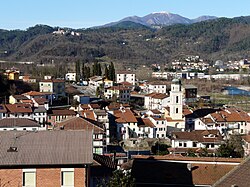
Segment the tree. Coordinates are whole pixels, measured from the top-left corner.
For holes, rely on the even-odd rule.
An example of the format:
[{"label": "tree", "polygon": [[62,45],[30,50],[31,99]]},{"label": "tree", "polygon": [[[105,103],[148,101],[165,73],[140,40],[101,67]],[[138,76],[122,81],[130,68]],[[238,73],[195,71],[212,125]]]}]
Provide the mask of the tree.
[{"label": "tree", "polygon": [[109,74],[108,76],[109,71],[107,65],[105,63],[105,78],[107,78],[108,80]]},{"label": "tree", "polygon": [[79,60],[75,62],[75,66],[76,76],[76,80],[77,82],[80,81],[80,75],[81,77],[80,70],[80,61]]},{"label": "tree", "polygon": [[220,157],[227,157],[240,158],[244,156],[244,150],[242,145],[243,145],[242,139],[240,135],[236,134],[232,134],[234,135],[231,135],[228,141],[226,141],[226,143],[221,145],[218,149],[217,151],[217,155]]},{"label": "tree", "polygon": [[135,187],[135,179],[132,177],[131,172],[130,170],[123,170],[119,169],[114,171],[112,177],[108,180],[110,181],[101,181],[98,187]]},{"label": "tree", "polygon": [[115,81],[115,70],[113,62],[112,61],[108,69],[108,79],[114,81]]},{"label": "tree", "polygon": [[169,145],[158,142],[156,142],[154,146],[152,146],[151,150],[153,154],[160,155],[165,155],[169,154],[168,148],[170,147]]}]

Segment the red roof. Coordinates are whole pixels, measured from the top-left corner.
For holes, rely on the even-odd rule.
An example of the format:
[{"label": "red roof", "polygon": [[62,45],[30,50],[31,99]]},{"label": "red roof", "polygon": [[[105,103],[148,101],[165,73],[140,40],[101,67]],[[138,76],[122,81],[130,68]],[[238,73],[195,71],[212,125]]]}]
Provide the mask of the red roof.
[{"label": "red roof", "polygon": [[7,104],[5,105],[9,113],[32,113],[32,109],[30,104],[18,103],[20,104]]},{"label": "red roof", "polygon": [[136,123],[137,121],[136,117],[134,115],[130,109],[125,109],[123,110],[114,110],[114,115],[116,118],[116,122],[119,123]]}]

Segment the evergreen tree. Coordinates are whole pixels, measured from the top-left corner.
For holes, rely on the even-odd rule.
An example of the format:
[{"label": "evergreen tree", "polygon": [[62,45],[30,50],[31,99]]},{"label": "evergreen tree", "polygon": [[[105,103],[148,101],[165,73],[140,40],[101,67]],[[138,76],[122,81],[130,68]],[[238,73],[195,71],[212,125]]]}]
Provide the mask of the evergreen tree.
[{"label": "evergreen tree", "polygon": [[97,63],[97,74],[98,76],[102,76],[101,64],[99,63]]},{"label": "evergreen tree", "polygon": [[80,75],[81,77],[80,72],[80,61],[76,61],[75,64],[76,77],[76,81],[79,81],[80,79]]},{"label": "evergreen tree", "polygon": [[106,64],[105,65],[105,76],[108,80],[109,78],[109,74],[108,76],[109,70]]}]

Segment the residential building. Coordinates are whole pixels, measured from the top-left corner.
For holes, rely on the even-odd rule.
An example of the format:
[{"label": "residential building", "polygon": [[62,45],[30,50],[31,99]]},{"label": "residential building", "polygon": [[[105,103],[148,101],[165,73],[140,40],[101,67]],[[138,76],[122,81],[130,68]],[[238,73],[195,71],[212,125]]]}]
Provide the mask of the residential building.
[{"label": "residential building", "polygon": [[93,153],[100,154],[102,155],[104,152],[106,147],[105,134],[105,126],[102,126],[102,124],[96,121],[81,117],[75,117],[77,116],[70,118],[69,118],[57,124],[57,128],[58,127],[62,130],[68,130],[72,131],[76,130],[77,131],[81,130],[92,131],[93,133]]},{"label": "residential building", "polygon": [[25,187],[32,186],[42,186],[51,187],[72,186],[76,187],[89,186],[90,166],[93,164],[92,131],[44,131],[32,132],[10,131],[0,132],[0,140],[1,144],[0,148],[0,152],[5,154],[0,158],[0,167],[1,185],[10,186],[21,186]]},{"label": "residential building", "polygon": [[22,103],[23,100],[28,100],[30,99],[23,95],[10,95],[9,98],[9,104],[13,104]]},{"label": "residential building", "polygon": [[35,121],[30,119],[24,118],[5,118],[0,120],[0,131],[8,131],[12,130],[21,131],[37,131],[46,130],[46,125],[42,125]]},{"label": "residential building", "polygon": [[139,131],[138,126],[138,122],[136,118],[130,109],[122,109],[118,110],[110,111],[110,113],[114,115],[115,119],[115,124],[112,125],[116,125],[116,129],[117,139],[120,140],[124,140],[130,138],[136,138],[139,136],[135,133]]},{"label": "residential building", "polygon": [[153,138],[159,138],[163,139],[167,138],[167,122],[165,118],[159,117],[149,117],[150,121],[152,122],[155,127],[155,137]]},{"label": "residential building", "polygon": [[119,83],[124,82],[128,82],[132,84],[133,85],[135,85],[135,82],[136,78],[135,73],[127,71],[118,71],[116,74],[116,82]]},{"label": "residential building", "polygon": [[157,81],[149,83],[147,85],[147,93],[160,93],[165,94],[169,93],[167,91],[167,82],[164,82]]},{"label": "residential building", "polygon": [[167,95],[166,94],[158,93],[152,93],[145,95],[144,106],[147,109],[151,110],[156,109],[161,110],[168,105],[169,99]]},{"label": "residential building", "polygon": [[110,87],[106,89],[105,88],[105,92],[104,94],[105,98],[109,99],[109,100],[113,99],[122,103],[128,103],[130,100],[130,92],[131,92],[130,88],[122,86],[113,86],[111,87]]},{"label": "residential building", "polygon": [[192,121],[194,121],[194,129],[197,130],[203,130],[207,129],[209,130],[216,129],[220,131],[222,135],[227,135],[235,133],[244,134],[248,134],[250,131],[250,118],[249,114],[242,110],[235,108],[226,108],[224,109],[219,109],[215,111],[213,110],[209,113],[204,116],[205,117],[196,118]]},{"label": "residential building", "polygon": [[206,149],[208,153],[213,154],[214,154],[217,148],[223,143],[223,139],[219,131],[217,130],[194,130],[196,131],[186,132],[172,132],[172,149],[169,150],[173,153],[178,153],[185,154],[192,150],[194,153],[198,153],[203,150],[201,149]]},{"label": "residential building", "polygon": [[61,122],[66,119],[69,118],[76,116],[76,112],[72,110],[64,109],[52,109],[47,112],[47,121],[49,124],[50,125],[49,128],[54,128],[56,124]]},{"label": "residential building", "polygon": [[137,117],[138,124],[138,128],[134,129],[136,130],[135,132],[139,138],[154,138],[158,135],[156,135],[157,129],[156,127],[149,118],[143,118]]},{"label": "residential building", "polygon": [[244,135],[246,136],[242,136],[243,146],[244,150],[244,154],[245,156],[249,156],[250,154],[250,135]]},{"label": "residential building", "polygon": [[76,73],[71,72],[67,72],[69,73],[66,73],[65,78],[66,81],[76,81]]},{"label": "residential building", "polygon": [[55,94],[56,97],[61,96],[65,96],[65,81],[63,80],[56,79],[52,79],[50,80],[43,80],[39,82],[39,88],[40,92],[47,92]]}]

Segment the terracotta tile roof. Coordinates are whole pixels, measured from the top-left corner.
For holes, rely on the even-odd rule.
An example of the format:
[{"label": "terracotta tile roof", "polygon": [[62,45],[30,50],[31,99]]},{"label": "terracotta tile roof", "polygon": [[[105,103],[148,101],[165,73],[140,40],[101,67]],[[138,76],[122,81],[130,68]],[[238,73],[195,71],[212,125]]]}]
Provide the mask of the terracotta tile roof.
[{"label": "terracotta tile roof", "polygon": [[93,156],[94,160],[100,164],[101,165],[109,168],[116,169],[117,169],[117,162],[113,160],[114,159],[108,156],[96,154],[93,154]]},{"label": "terracotta tile roof", "polygon": [[122,110],[114,110],[114,115],[116,118],[116,122],[119,123],[136,123],[137,121],[136,117],[134,115],[130,109],[123,109],[125,110],[120,111]]},{"label": "terracotta tile roof", "polygon": [[92,133],[88,131],[42,131],[34,132],[12,131],[7,131],[3,132],[0,132],[0,140],[1,144],[0,149],[0,155],[5,155],[0,158],[0,167],[22,167],[24,166],[32,168],[36,168],[36,166],[52,166],[50,165],[59,166],[67,166],[71,165],[73,168],[75,164],[76,165],[91,164],[93,161],[93,157],[92,153],[93,149],[92,142]]},{"label": "terracotta tile roof", "polygon": [[166,121],[166,119],[162,117],[151,117],[156,121]]},{"label": "terracotta tile roof", "polygon": [[159,184],[156,186],[204,186],[209,186],[215,183],[220,177],[224,175],[235,167],[235,164],[221,163],[213,164],[215,163],[201,163],[193,161],[191,164],[187,162],[179,162],[178,160],[174,161],[162,160],[157,160],[151,156],[151,158],[145,159],[134,159],[131,167],[133,176],[136,182],[140,186],[152,186],[152,184]]},{"label": "terracotta tile roof", "polygon": [[45,105],[43,104],[48,103],[48,100],[44,98],[34,98],[34,101],[39,105]]},{"label": "terracotta tile roof", "polygon": [[[223,141],[222,137],[219,131],[217,130],[194,130],[196,131],[186,132],[173,132],[172,135],[173,135],[172,138],[176,140],[188,140],[200,142],[219,142]],[[211,137],[208,135],[212,135]]]},{"label": "terracotta tile roof", "polygon": [[153,81],[148,83],[150,85],[170,85],[170,82],[166,81]]},{"label": "terracotta tile roof", "polygon": [[22,95],[37,96],[45,95],[43,93],[35,91],[32,91],[24,93]]},{"label": "terracotta tile roof", "polygon": [[22,95],[13,95],[13,99],[14,98],[17,100],[28,100],[28,98],[26,96]]},{"label": "terracotta tile roof", "polygon": [[82,117],[73,117],[68,119],[67,119],[64,121],[57,124],[57,127],[62,128],[64,130],[87,130],[94,131],[94,133],[103,133],[104,131],[104,129],[99,126],[98,126],[86,119]]},{"label": "terracotta tile roof", "polygon": [[87,105],[89,104],[81,104],[80,107],[84,110],[90,109],[91,108]]},{"label": "terracotta tile roof", "polygon": [[27,100],[21,100],[21,103],[26,103],[33,104],[33,101],[29,99]]},{"label": "terracotta tile roof", "polygon": [[150,111],[154,114],[161,114],[161,112],[159,110],[155,109]]},{"label": "terracotta tile roof", "polygon": [[250,157],[248,157],[239,165],[234,168],[230,171],[213,185],[215,187],[230,187],[234,186],[241,187],[249,187],[250,185],[250,176],[249,178],[250,172]]},{"label": "terracotta tile roof", "polygon": [[246,135],[244,136],[241,137],[247,142],[250,143],[250,135]]},{"label": "terracotta tile roof", "polygon": [[59,83],[64,83],[65,81],[64,80],[56,79],[48,79],[46,80],[42,80],[39,82],[46,82]]},{"label": "terracotta tile roof", "polygon": [[169,122],[183,122],[185,120],[174,120],[170,117],[166,117],[166,121]]},{"label": "terracotta tile roof", "polygon": [[112,86],[106,89],[109,90],[117,90],[121,91],[126,90],[130,90],[132,89],[126,86]]},{"label": "terracotta tile roof", "polygon": [[5,105],[7,110],[8,110],[8,113],[32,113],[32,109],[30,104],[18,103],[20,104],[7,104]]},{"label": "terracotta tile roof", "polygon": [[51,109],[53,110],[49,110],[48,113],[49,116],[75,116],[76,114],[76,112],[72,110],[64,109]]},{"label": "terracotta tile roof", "polygon": [[138,123],[138,127],[145,127],[143,126],[148,127],[154,128],[155,126],[151,121],[149,118],[142,118],[138,117],[137,119]]},{"label": "terracotta tile roof", "polygon": [[32,120],[24,118],[5,118],[0,120],[0,127],[2,128],[6,128],[4,127],[8,128],[21,127],[41,127],[39,126],[41,125],[36,122]]},{"label": "terracotta tile roof", "polygon": [[120,85],[127,86],[132,86],[134,85],[126,81],[125,82],[121,82],[117,83]]},{"label": "terracotta tile roof", "polygon": [[163,99],[169,97],[165,94],[159,93],[151,93],[144,96],[150,97],[156,99]]},{"label": "terracotta tile roof", "polygon": [[100,109],[100,105],[96,103],[92,103],[91,105],[90,103],[90,107],[93,109]]},{"label": "terracotta tile roof", "polygon": [[96,120],[95,117],[93,110],[84,110],[86,111],[82,111],[82,116],[84,116],[84,117],[89,119]]}]

